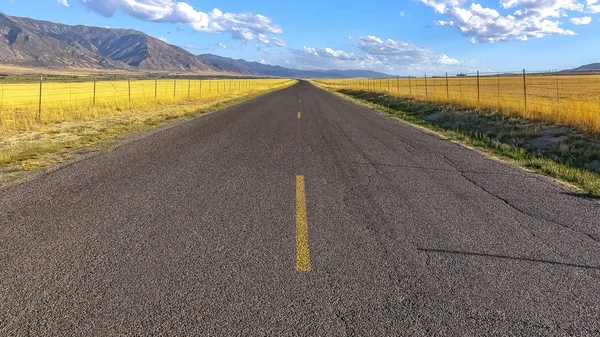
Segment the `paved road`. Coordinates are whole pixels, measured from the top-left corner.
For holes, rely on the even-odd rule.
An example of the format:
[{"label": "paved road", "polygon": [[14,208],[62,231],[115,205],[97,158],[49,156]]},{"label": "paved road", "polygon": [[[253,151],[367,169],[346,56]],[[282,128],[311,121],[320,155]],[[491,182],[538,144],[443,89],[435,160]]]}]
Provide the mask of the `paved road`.
[{"label": "paved road", "polygon": [[296,85],[186,123],[79,162],[29,182],[0,190],[0,335],[82,335],[333,336],[559,336],[600,334],[600,203],[582,197],[542,177],[491,160],[462,147],[336,97],[303,81]]}]

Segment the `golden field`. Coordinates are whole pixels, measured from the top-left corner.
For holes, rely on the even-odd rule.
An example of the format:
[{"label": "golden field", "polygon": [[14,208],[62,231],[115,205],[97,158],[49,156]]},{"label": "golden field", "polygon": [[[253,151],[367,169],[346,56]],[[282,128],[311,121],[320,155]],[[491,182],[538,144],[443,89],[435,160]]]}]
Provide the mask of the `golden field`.
[{"label": "golden field", "polygon": [[[96,81],[96,104],[94,105],[93,82],[74,82],[70,83],[45,81],[42,86],[42,109],[40,115],[38,110],[39,84],[0,84],[0,96],[2,104],[0,108],[0,186],[43,168],[74,159],[86,154],[109,149],[127,135],[158,126],[170,122],[192,118],[201,114],[216,110],[268,92],[295,84],[295,80],[279,79],[177,80],[117,81]],[[131,87],[131,102],[129,98],[129,87]]]},{"label": "golden field", "polygon": [[369,79],[327,79],[313,81],[323,86],[335,90],[345,89],[381,92],[396,96],[411,97],[420,100],[454,103],[470,107],[489,108],[507,114],[516,114],[526,118],[544,121],[555,124],[578,126],[584,130],[600,133],[600,75],[556,75],[526,74],[525,79],[521,73],[513,75],[481,75],[478,80],[477,76],[457,77],[450,77]]},{"label": "golden field", "polygon": [[118,114],[128,111],[139,111],[182,101],[198,102],[205,101],[213,102],[215,98],[234,98],[257,92],[276,88],[291,83],[289,79],[230,79],[208,80],[184,79],[160,79],[158,80],[122,80],[114,81],[102,80],[81,82],[77,81],[71,82],[44,80],[40,83],[0,83],[0,131],[18,131],[37,130],[52,123],[79,120],[94,119],[102,116]]}]

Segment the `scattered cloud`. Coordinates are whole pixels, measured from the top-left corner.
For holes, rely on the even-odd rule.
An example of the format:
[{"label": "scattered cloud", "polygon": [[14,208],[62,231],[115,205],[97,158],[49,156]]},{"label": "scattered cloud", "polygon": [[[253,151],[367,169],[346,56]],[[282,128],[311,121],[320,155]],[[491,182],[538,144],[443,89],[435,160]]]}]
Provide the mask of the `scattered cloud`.
[{"label": "scattered cloud", "polygon": [[66,7],[69,7],[70,6],[67,0],[57,0],[58,3]]},{"label": "scattered cloud", "polygon": [[584,16],[584,17],[577,18],[579,17],[571,18],[570,22],[571,21],[574,25],[586,25],[591,23],[592,22],[592,18],[589,16]]},{"label": "scattered cloud", "polygon": [[165,37],[158,37],[158,39],[166,43],[167,43],[167,38]]},{"label": "scattered cloud", "polygon": [[220,48],[227,49],[227,46],[221,42],[220,42],[215,45],[215,46]]},{"label": "scattered cloud", "polygon": [[[435,21],[436,26],[452,26],[465,36],[476,42],[497,42],[517,40],[527,40],[531,38],[540,38],[551,35],[575,35],[574,31],[562,27],[562,18],[567,18],[574,13],[600,13],[600,7],[597,0],[498,0],[498,5],[494,8],[485,7],[478,3],[471,2],[467,7],[467,0],[419,0],[424,4],[432,8],[438,13],[443,15],[448,19]],[[572,18],[571,22],[575,24],[586,24],[587,20],[591,21],[591,17],[587,16],[582,18]]]},{"label": "scattered cloud", "polygon": [[417,72],[439,72],[450,69],[456,70],[460,67],[469,66],[445,54],[439,54],[427,49],[406,42],[396,41],[390,39],[384,40],[375,36],[369,35],[351,39],[353,47],[357,49],[357,52],[350,52],[326,47],[316,48],[305,46],[301,49],[292,50],[296,63],[306,69],[362,69],[379,71],[398,74],[407,74]]},{"label": "scattered cloud", "polygon": [[276,37],[272,37],[274,38],[271,38],[271,43],[276,46],[280,47],[284,47],[286,46],[286,42],[282,39]]},{"label": "scattered cloud", "polygon": [[403,10],[398,14],[402,17],[406,16],[405,15],[405,11]]},{"label": "scattered cloud", "polygon": [[260,14],[246,13],[225,13],[216,8],[209,12],[198,11],[186,2],[179,2],[171,0],[78,0],[87,8],[106,17],[111,17],[118,11],[144,21],[164,22],[178,24],[188,24],[194,31],[209,33],[230,33],[234,39],[245,41],[258,40],[268,44],[271,40],[270,34],[283,34],[282,29],[269,18]]},{"label": "scattered cloud", "polygon": [[189,45],[181,46],[181,47],[185,49],[192,50],[210,50],[213,48],[209,48],[200,46],[193,45],[187,44]]}]

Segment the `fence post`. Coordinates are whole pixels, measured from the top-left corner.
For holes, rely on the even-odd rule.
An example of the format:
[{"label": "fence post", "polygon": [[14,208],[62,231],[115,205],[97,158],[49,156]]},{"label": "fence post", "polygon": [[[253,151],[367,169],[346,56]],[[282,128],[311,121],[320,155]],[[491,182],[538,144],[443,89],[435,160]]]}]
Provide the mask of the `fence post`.
[{"label": "fence post", "polygon": [[400,83],[399,76],[396,77],[397,90],[399,95],[400,95]]},{"label": "fence post", "polygon": [[446,71],[446,83],[447,95],[447,99],[449,99],[449,85],[448,78],[448,74]]},{"label": "fence post", "polygon": [[426,73],[424,78],[425,80],[425,89],[426,97],[428,97],[428,89],[427,80],[427,76]]},{"label": "fence post", "polygon": [[155,102],[157,99],[157,79],[155,79]]},{"label": "fence post", "polygon": [[388,78],[387,81],[387,91],[390,92],[391,92],[390,87],[390,78]]},{"label": "fence post", "polygon": [[94,83],[93,94],[93,104],[95,107],[96,103],[96,76],[94,76],[93,79]]},{"label": "fence post", "polygon": [[199,80],[199,97],[202,98],[202,80]]},{"label": "fence post", "polygon": [[524,99],[525,111],[527,111],[527,95],[526,78],[526,72],[524,68],[523,70],[523,81],[524,95]]},{"label": "fence post", "polygon": [[558,74],[559,73],[555,72],[556,85],[557,99],[557,104],[559,108],[560,106],[560,102],[559,87]]},{"label": "fence post", "polygon": [[192,80],[188,79],[188,100],[190,97],[190,89],[191,81]]},{"label": "fence post", "polygon": [[411,81],[411,77],[410,75],[408,76],[409,82],[409,92],[412,99],[412,90]]},{"label": "fence post", "polygon": [[128,78],[128,102],[131,103],[131,93],[130,78]]},{"label": "fence post", "polygon": [[477,71],[477,86],[478,100],[478,104],[480,101],[480,73],[481,72]]},{"label": "fence post", "polygon": [[500,107],[500,73],[498,73],[497,78],[497,89],[498,107]]},{"label": "fence post", "polygon": [[174,80],[174,95],[173,93],[174,100],[176,97],[176,84],[177,82],[175,78]]},{"label": "fence post", "polygon": [[39,97],[38,115],[38,120],[41,121],[42,100],[42,88],[43,78],[43,74],[40,75],[40,80]]}]

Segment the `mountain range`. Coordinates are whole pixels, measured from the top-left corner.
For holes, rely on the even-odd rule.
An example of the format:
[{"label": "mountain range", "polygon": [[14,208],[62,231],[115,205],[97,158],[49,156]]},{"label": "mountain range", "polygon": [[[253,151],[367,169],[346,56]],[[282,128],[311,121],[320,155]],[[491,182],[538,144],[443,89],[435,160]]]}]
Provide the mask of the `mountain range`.
[{"label": "mountain range", "polygon": [[[236,76],[263,76],[297,78],[343,78],[364,77],[374,78],[391,77],[387,74],[366,70],[302,70],[219,56],[211,54],[195,55],[182,48],[170,44],[139,31],[128,29],[114,29],[105,27],[73,26],[21,17],[10,16],[0,13],[0,64],[13,65],[28,68],[47,68],[61,70],[118,70],[152,72],[236,75]],[[600,63],[593,63],[564,72],[600,72]]]},{"label": "mountain range", "polygon": [[593,64],[588,64],[572,69],[572,71],[581,72],[599,72],[600,70],[600,63],[591,63]]},{"label": "mountain range", "polygon": [[30,68],[73,69],[127,70],[132,71],[194,73],[212,74],[216,73],[232,75],[288,77],[385,77],[383,73],[360,70],[299,70],[227,58],[210,54],[194,55],[182,48],[170,44],[139,31],[128,29],[116,29],[78,25],[73,26],[21,17],[10,16],[0,13],[0,63]]},{"label": "mountain range", "polygon": [[271,65],[239,59],[235,59],[209,54],[203,54],[197,56],[204,63],[218,70],[230,72],[236,72],[251,75],[267,76],[293,78],[345,78],[362,77],[380,78],[392,76],[383,73],[366,70],[304,70],[294,69]]}]

